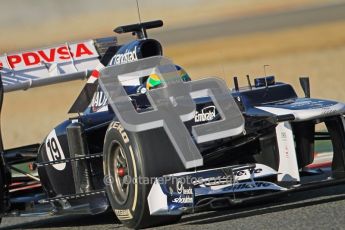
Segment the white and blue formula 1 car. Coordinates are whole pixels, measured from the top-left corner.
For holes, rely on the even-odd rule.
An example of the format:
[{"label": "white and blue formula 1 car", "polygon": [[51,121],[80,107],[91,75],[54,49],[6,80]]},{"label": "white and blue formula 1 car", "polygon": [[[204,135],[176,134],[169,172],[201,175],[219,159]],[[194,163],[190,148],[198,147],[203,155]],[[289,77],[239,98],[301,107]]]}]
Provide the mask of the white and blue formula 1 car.
[{"label": "white and blue formula 1 car", "polygon": [[[147,30],[163,26],[162,20],[122,26],[115,29],[117,33],[133,33],[138,38],[120,46],[115,37],[91,40],[25,52],[0,55],[1,71],[1,105],[4,93],[80,79],[89,78],[83,90],[70,110],[71,118],[58,125],[43,139],[42,143],[10,149],[5,149],[0,141],[0,211],[2,216],[39,215],[64,215],[76,213],[96,214],[112,210],[124,225],[131,228],[141,228],[177,222],[184,213],[222,208],[264,201],[291,193],[345,183],[345,122],[344,118],[345,106],[342,102],[310,98],[308,78],[300,79],[306,96],[300,99],[291,85],[275,81],[273,76],[257,78],[246,87],[239,87],[236,79],[234,89],[225,89],[217,83],[212,86],[221,88],[221,93],[211,93],[197,81],[192,81],[185,70],[163,57],[163,49],[158,41],[147,37]],[[314,143],[318,140],[330,140],[333,148],[333,159],[329,170],[317,171],[319,180],[310,180],[309,176],[314,174],[305,170],[314,160]],[[167,76],[172,78],[176,84],[191,91],[188,95],[166,97],[156,93],[167,85]],[[142,125],[149,123],[150,116],[145,116],[158,110],[159,104],[153,96],[160,96],[167,111],[161,110],[161,121],[167,118],[180,122],[154,123],[154,128]],[[171,102],[177,108],[183,99],[194,106],[183,115],[165,106]],[[202,127],[213,127],[214,123],[223,125],[212,131],[217,135],[199,135]],[[38,175],[23,171],[16,166],[23,163],[31,163],[32,169],[37,169]],[[129,120],[131,116],[144,118],[142,122],[131,126]],[[315,126],[324,122],[328,132],[316,132]],[[190,149],[180,148],[182,141],[191,145]],[[181,135],[177,135],[171,124],[176,125]],[[165,92],[174,94],[169,85]],[[13,172],[20,173],[24,176],[12,176]],[[219,79],[208,82],[220,83]]]}]

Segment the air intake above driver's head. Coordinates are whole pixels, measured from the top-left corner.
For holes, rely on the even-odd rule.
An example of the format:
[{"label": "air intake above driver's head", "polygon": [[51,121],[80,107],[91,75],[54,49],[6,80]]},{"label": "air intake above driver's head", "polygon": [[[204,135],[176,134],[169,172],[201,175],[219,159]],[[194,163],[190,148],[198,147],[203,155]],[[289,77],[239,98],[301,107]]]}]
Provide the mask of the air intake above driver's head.
[{"label": "air intake above driver's head", "polygon": [[163,53],[161,44],[157,41],[153,39],[144,39],[140,40],[136,40],[122,46],[117,52],[111,60],[109,64],[110,65],[116,65],[123,64],[135,61],[141,59],[150,57],[155,56],[161,56]]}]

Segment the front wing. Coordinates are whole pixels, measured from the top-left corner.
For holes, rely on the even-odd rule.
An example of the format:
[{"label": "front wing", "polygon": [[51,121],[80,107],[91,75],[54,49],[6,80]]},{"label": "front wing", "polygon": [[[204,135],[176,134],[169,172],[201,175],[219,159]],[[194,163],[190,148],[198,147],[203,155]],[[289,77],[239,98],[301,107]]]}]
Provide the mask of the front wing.
[{"label": "front wing", "polygon": [[337,179],[328,178],[320,181],[298,184],[278,184],[271,182],[274,177],[276,178],[278,174],[275,170],[267,166],[260,164],[252,164],[250,165],[241,165],[202,171],[200,172],[181,174],[174,174],[157,178],[152,187],[148,198],[148,202],[151,215],[176,215],[201,211],[232,207],[233,206],[263,202],[284,196],[291,193],[323,188],[322,187],[334,186],[345,183],[345,178]]}]

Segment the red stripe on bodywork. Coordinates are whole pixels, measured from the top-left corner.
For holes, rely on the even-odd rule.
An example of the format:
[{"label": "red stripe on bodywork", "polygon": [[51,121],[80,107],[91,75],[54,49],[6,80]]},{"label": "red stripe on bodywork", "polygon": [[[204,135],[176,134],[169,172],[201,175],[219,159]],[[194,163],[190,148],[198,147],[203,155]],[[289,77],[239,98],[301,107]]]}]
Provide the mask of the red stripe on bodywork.
[{"label": "red stripe on bodywork", "polygon": [[10,186],[9,191],[10,192],[15,192],[19,191],[28,190],[36,188],[42,187],[41,183],[34,183],[36,184],[26,185],[22,187],[17,187],[11,188]]},{"label": "red stripe on bodywork", "polygon": [[321,162],[323,163],[319,163],[311,164],[305,167],[311,169],[322,168],[331,167],[332,163],[333,162]]},{"label": "red stripe on bodywork", "polygon": [[99,76],[99,71],[98,70],[94,70],[91,75],[92,76],[96,78],[100,77]]}]

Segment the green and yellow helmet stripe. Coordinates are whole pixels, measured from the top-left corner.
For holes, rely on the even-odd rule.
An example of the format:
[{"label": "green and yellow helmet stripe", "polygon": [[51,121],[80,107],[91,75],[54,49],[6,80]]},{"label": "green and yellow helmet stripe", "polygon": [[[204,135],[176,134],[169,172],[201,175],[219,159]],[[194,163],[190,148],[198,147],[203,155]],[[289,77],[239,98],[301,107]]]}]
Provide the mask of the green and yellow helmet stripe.
[{"label": "green and yellow helmet stripe", "polygon": [[149,89],[157,86],[161,84],[161,81],[157,74],[151,74],[148,79],[146,84],[146,88]]},{"label": "green and yellow helmet stripe", "polygon": [[[146,89],[148,89],[148,90],[156,87],[160,85],[162,82],[159,77],[158,75],[153,73],[154,74],[150,74],[148,79],[147,80],[146,85]],[[176,66],[176,69],[178,74],[181,78],[182,80],[186,82],[191,80],[191,79],[185,70],[179,66]]]}]

